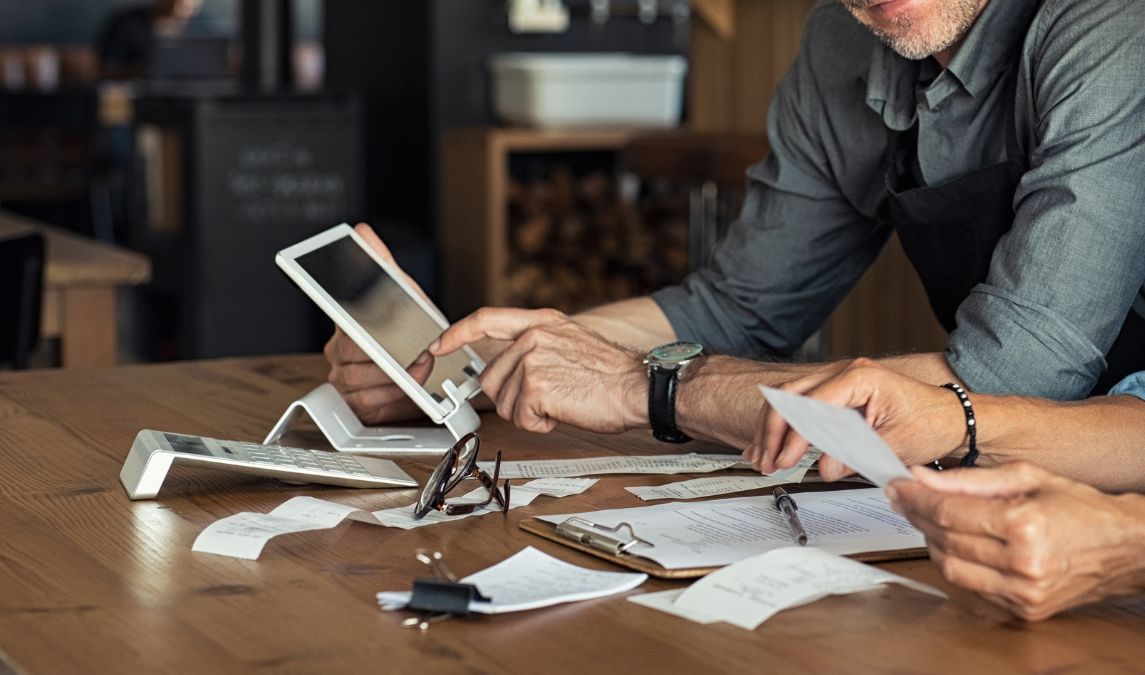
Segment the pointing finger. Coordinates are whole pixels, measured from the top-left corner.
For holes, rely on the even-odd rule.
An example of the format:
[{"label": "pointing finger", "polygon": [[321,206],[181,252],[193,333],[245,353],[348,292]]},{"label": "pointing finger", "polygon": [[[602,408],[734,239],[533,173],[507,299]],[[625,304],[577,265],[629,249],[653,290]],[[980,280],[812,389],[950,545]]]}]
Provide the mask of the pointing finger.
[{"label": "pointing finger", "polygon": [[514,340],[528,329],[538,326],[555,324],[569,320],[566,315],[556,310],[529,310],[506,308],[487,308],[479,310],[452,325],[429,348],[430,352],[438,356],[449,354],[464,346],[485,338],[501,340]]}]

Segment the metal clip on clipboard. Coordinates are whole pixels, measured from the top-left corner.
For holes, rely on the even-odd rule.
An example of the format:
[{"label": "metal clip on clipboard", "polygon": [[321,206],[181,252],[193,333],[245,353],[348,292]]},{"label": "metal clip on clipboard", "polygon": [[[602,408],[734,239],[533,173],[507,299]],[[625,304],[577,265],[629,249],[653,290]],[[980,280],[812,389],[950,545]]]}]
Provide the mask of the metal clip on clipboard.
[{"label": "metal clip on clipboard", "polygon": [[[622,522],[613,527],[595,523],[580,517],[572,516],[563,521],[556,526],[557,534],[591,548],[617,556],[628,554],[629,550],[638,544],[654,548],[654,544],[636,536],[633,528],[628,522]],[[609,535],[619,533],[623,530],[627,530],[628,540],[624,540],[615,538]]]}]

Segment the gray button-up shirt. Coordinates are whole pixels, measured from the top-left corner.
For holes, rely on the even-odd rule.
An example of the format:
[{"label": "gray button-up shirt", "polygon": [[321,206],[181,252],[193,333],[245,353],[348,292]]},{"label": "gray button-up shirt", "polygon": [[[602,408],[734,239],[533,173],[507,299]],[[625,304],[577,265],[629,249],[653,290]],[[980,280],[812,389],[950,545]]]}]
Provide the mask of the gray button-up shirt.
[{"label": "gray button-up shirt", "polygon": [[891,52],[836,2],[823,2],[810,14],[798,59],[778,89],[767,118],[772,153],[748,171],[746,206],[708,267],[653,296],[681,338],[699,341],[715,352],[764,358],[791,354],[825,320],[881,250],[892,230],[879,216],[888,191],[884,180],[889,133],[918,125],[918,173],[928,187],[1004,160],[1007,123],[1012,119],[1028,167],[1014,196],[1015,221],[995,250],[988,278],[961,304],[945,353],[953,369],[973,390],[1068,399],[1087,395],[1106,366],[1105,357],[1130,309],[1145,314],[1145,1],[1131,0],[991,0],[944,72],[931,60],[913,63]]}]

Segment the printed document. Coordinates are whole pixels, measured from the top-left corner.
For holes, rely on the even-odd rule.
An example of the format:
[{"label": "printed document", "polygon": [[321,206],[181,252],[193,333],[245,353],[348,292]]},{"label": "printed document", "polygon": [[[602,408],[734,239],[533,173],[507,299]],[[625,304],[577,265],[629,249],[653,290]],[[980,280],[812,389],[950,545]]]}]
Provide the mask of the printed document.
[{"label": "printed document", "polygon": [[626,487],[627,491],[646,501],[661,499],[678,499],[685,500],[723,495],[786,484],[802,482],[807,472],[821,454],[814,450],[809,450],[796,466],[767,475],[743,476],[716,476],[700,478],[658,486],[648,486]]},{"label": "printed document", "polygon": [[[513,556],[497,564],[464,578],[462,582],[476,585],[483,596],[490,598],[491,602],[471,601],[470,612],[493,614],[529,610],[564,603],[598,598],[628,591],[642,584],[647,578],[647,574],[598,571],[569,564],[531,547],[527,547]],[[401,609],[410,601],[410,592],[383,592],[376,595],[382,609]]]},{"label": "printed document", "polygon": [[898,478],[914,480],[910,473],[902,462],[856,410],[824,403],[810,398],[771,388],[760,386],[761,391],[770,405],[802,436],[824,453],[843,463],[882,487],[891,480]]},{"label": "printed document", "polygon": [[[519,461],[503,461],[500,470],[500,478],[572,477],[577,476],[615,474],[656,474],[665,475],[685,473],[706,473],[733,468],[748,468],[740,455],[722,454],[704,454],[690,453],[681,455],[615,456],[581,459],[533,460]],[[479,462],[480,467],[492,474],[493,462]]]},{"label": "printed document", "polygon": [[943,592],[931,586],[812,547],[795,546],[779,549],[744,560],[708,575],[682,591],[633,596],[632,601],[701,623],[723,621],[752,631],[780,611],[812,602],[829,595],[863,592],[890,582],[941,598],[947,597]]},{"label": "printed document", "polygon": [[[630,553],[655,561],[667,570],[723,566],[771,550],[793,544],[793,535],[787,520],[777,508],[772,495],[723,499],[693,504],[674,502],[651,506],[572,514],[540,516],[541,520],[557,524],[573,515],[609,527],[628,522],[637,536],[652,543],[652,547],[637,544]],[[891,510],[889,501],[880,488],[861,489],[793,494],[800,518],[812,545],[842,555],[924,547],[924,536],[904,518]]]}]

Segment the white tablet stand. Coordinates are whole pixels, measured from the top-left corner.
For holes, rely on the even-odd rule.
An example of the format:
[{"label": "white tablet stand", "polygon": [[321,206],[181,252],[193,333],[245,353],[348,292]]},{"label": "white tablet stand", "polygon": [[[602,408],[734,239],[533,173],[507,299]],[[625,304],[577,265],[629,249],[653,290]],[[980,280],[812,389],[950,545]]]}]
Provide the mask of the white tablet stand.
[{"label": "white tablet stand", "polygon": [[479,428],[480,419],[467,398],[480,387],[476,380],[470,380],[460,389],[447,380],[442,386],[455,406],[438,427],[365,427],[330,383],[321,385],[290,405],[262,443],[275,444],[288,430],[300,412],[304,411],[310,416],[333,447],[340,451],[370,452],[404,454],[442,454],[464,435]]}]

